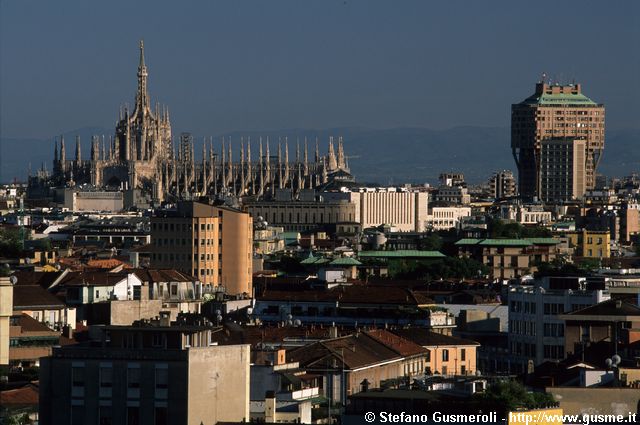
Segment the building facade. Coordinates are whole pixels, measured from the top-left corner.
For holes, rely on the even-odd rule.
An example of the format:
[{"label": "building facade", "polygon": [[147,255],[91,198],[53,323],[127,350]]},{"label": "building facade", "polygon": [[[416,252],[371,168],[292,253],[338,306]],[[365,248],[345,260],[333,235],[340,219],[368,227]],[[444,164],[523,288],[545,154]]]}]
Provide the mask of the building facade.
[{"label": "building facade", "polygon": [[581,199],[585,192],[586,178],[586,140],[561,138],[541,141],[540,199],[547,203],[559,203]]},{"label": "building facade", "polygon": [[152,246],[151,261],[152,268],[171,268],[192,275],[205,285],[223,286],[228,294],[252,294],[252,272],[253,228],[252,219],[249,214],[229,208],[219,207],[201,203],[180,201],[174,209],[157,210],[155,215],[151,219],[151,242]]},{"label": "building facade", "polygon": [[534,367],[546,361],[556,361],[564,359],[565,353],[565,329],[561,314],[596,304],[609,298],[609,294],[605,290],[597,289],[589,289],[585,278],[554,278],[546,278],[542,282],[531,285],[518,285],[510,286],[508,295],[509,309],[509,348],[516,370],[523,372],[527,371],[531,362]]},{"label": "building facade", "polygon": [[163,424],[180,424],[197,425],[222,421],[242,422],[249,420],[250,354],[248,345],[210,346],[214,330],[210,325],[196,323],[170,324],[146,322],[130,326],[109,326],[99,346],[71,346],[55,348],[51,356],[42,359],[40,373],[40,424],[135,424],[140,425]]},{"label": "building facade", "polygon": [[512,105],[511,143],[512,151],[518,170],[518,185],[520,195],[527,198],[539,197],[541,191],[540,182],[542,141],[555,138],[563,138],[580,139],[585,141],[584,167],[585,171],[585,188],[589,190],[595,187],[596,171],[604,149],[605,129],[605,108],[584,95],[580,84],[562,85],[552,85],[542,81],[536,84],[535,93],[522,102]]},{"label": "building facade", "polygon": [[511,171],[504,170],[495,173],[490,179],[489,182],[490,195],[496,199],[501,199],[515,196],[517,192],[516,184],[516,180]]}]

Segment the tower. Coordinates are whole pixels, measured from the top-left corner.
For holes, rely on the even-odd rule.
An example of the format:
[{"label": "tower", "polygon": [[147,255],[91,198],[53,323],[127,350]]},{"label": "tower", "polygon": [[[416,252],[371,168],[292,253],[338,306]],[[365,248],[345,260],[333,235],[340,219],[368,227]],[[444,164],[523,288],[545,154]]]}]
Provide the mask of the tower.
[{"label": "tower", "polygon": [[579,139],[585,141],[585,190],[594,189],[596,172],[604,148],[605,114],[604,106],[595,102],[583,94],[580,84],[559,85],[546,83],[544,79],[536,84],[535,93],[520,103],[512,105],[511,143],[512,151],[518,170],[518,183],[520,195],[526,198],[540,197],[541,193],[541,144],[544,140],[561,138],[574,140]]}]

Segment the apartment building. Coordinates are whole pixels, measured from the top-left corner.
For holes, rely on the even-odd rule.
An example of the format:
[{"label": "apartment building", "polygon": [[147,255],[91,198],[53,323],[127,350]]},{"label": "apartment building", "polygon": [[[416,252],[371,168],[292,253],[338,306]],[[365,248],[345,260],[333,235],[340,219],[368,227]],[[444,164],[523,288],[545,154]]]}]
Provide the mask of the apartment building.
[{"label": "apartment building", "polygon": [[565,355],[565,330],[563,321],[560,315],[596,304],[609,299],[609,292],[603,289],[595,289],[585,278],[571,277],[567,278],[551,277],[546,277],[530,285],[513,285],[509,287],[508,297],[509,311],[509,328],[508,333],[509,349],[513,360],[512,369],[519,372],[525,372],[532,366],[536,366],[546,361],[557,361],[563,359]]},{"label": "apartment building", "polygon": [[195,202],[179,202],[174,209],[157,210],[151,220],[151,268],[175,269],[194,276],[205,285],[223,286],[228,294],[251,294],[252,284],[253,227],[251,215],[237,210]]},{"label": "apartment building", "polygon": [[45,425],[54,424],[93,424],[170,425],[249,421],[250,353],[248,345],[211,346],[216,329],[203,319],[192,316],[181,316],[179,320],[170,324],[166,316],[154,321],[138,322],[131,326],[110,326],[105,328],[101,340],[86,346],[77,345],[54,348],[52,355],[41,360],[40,381],[40,423]]}]

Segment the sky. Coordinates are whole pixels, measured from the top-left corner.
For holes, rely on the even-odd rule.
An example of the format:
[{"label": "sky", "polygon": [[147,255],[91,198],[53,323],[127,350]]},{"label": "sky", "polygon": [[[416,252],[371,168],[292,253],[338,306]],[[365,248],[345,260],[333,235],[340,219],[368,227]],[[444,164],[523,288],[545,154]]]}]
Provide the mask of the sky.
[{"label": "sky", "polygon": [[151,99],[169,105],[174,134],[183,131],[215,136],[229,131],[356,126],[373,128],[416,127],[443,129],[458,126],[509,126],[511,104],[530,96],[543,71],[559,82],[581,82],[586,95],[607,106],[607,127],[619,129],[640,127],[640,2],[634,0],[610,2],[594,1],[563,1],[347,0],[120,1],[67,0],[63,1],[0,0],[0,136],[7,138],[51,138],[60,133],[87,126],[113,128],[120,104],[134,102],[139,39],[144,39]]}]

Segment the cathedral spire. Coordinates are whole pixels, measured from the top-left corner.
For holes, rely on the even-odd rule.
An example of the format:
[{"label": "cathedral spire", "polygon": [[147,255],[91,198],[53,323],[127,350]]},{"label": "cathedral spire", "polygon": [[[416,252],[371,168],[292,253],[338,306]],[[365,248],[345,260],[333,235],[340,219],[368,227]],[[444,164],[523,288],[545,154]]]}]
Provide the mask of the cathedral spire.
[{"label": "cathedral spire", "polygon": [[81,159],[81,152],[80,137],[78,134],[76,137],[76,145],[75,158],[76,162],[79,162]]},{"label": "cathedral spire", "polygon": [[144,44],[142,39],[139,46],[140,50],[140,58],[137,76],[138,76],[138,86],[136,98],[136,110],[141,112],[149,108],[149,100],[147,90],[147,79],[148,75],[147,68],[145,64],[144,55]]}]

